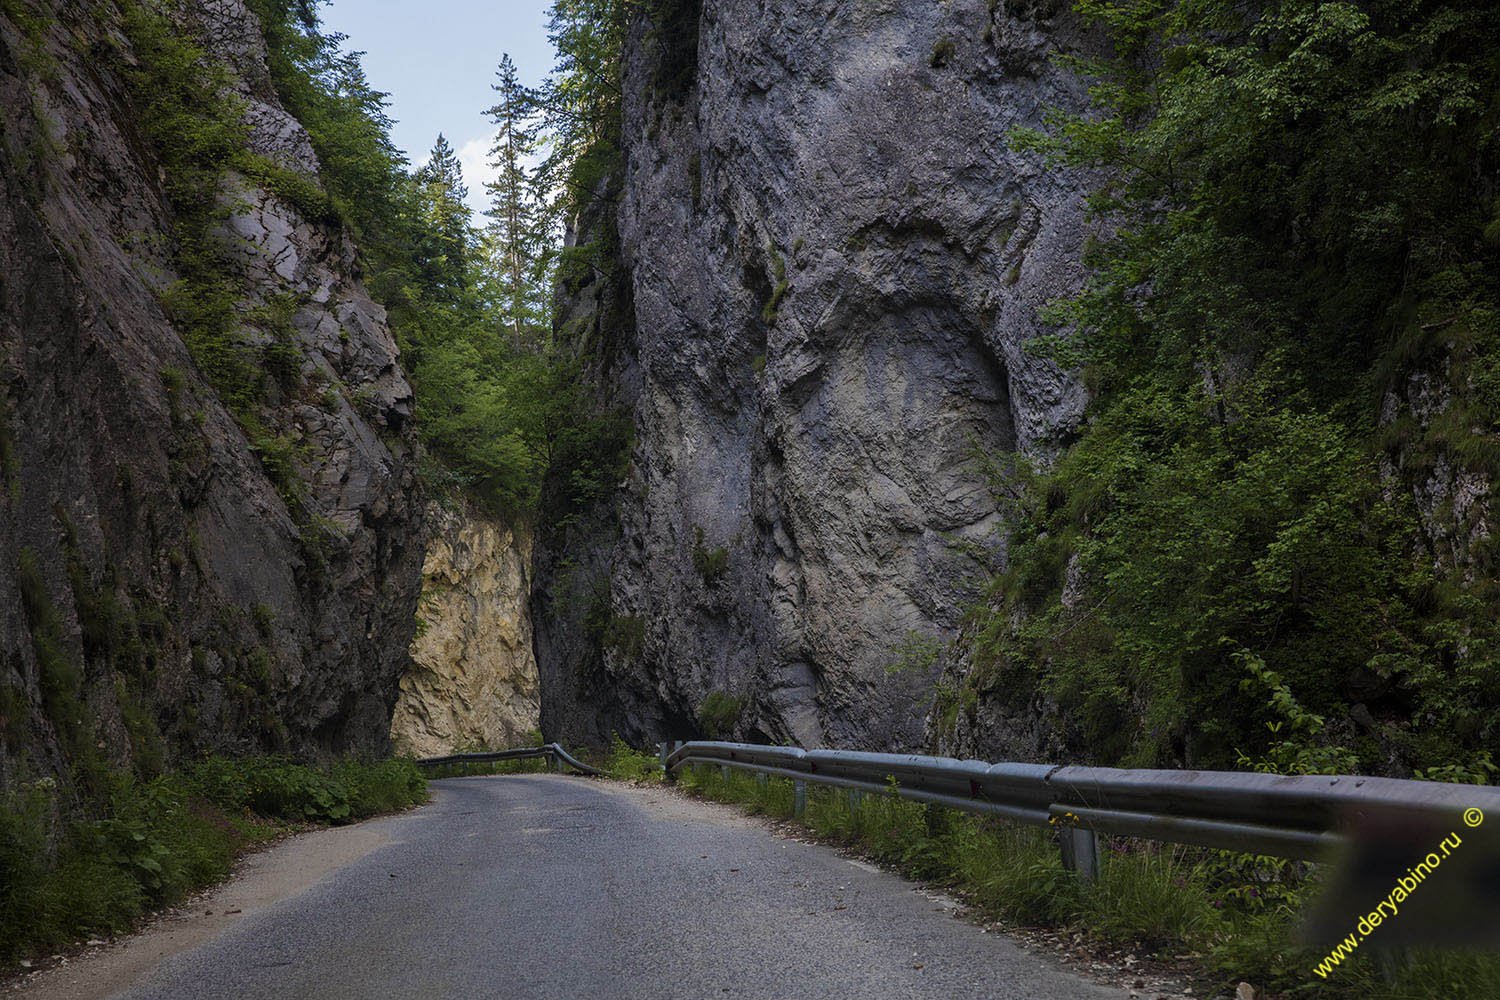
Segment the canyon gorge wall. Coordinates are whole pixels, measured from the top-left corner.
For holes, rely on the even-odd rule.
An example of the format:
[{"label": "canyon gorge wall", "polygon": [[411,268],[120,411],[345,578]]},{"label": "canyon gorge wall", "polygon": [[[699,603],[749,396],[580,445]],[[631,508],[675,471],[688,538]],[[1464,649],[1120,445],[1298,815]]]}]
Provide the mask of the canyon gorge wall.
[{"label": "canyon gorge wall", "polygon": [[563,285],[559,329],[599,347],[601,397],[630,415],[635,429],[626,473],[608,501],[539,539],[534,607],[547,736],[596,742],[615,732],[635,741],[713,731],[755,740],[886,748],[920,746],[935,677],[932,643],[952,637],[977,575],[1004,560],[997,502],[977,454],[1046,453],[1079,421],[1085,400],[1081,385],[1023,347],[1043,330],[1038,307],[1080,285],[1088,178],[1013,149],[1008,132],[1040,123],[1047,107],[1082,108],[1083,88],[1048,56],[1088,44],[1057,3],[874,4],[849,0],[683,3],[675,34],[639,23],[626,48],[623,181],[605,197],[611,209],[578,221],[572,239],[612,257],[608,277]]},{"label": "canyon gorge wall", "polygon": [[[23,772],[65,773],[68,759],[149,760],[148,773],[187,749],[266,750],[327,754],[386,749],[397,680],[406,670],[423,553],[421,508],[416,486],[413,401],[385,315],[361,285],[350,233],[307,207],[319,198],[319,164],[305,131],[277,100],[258,23],[240,0],[214,0],[186,7],[170,31],[126,16],[140,9],[109,4],[8,5],[0,26],[0,95],[5,117],[0,172],[0,428],[5,482],[0,494],[1,786]],[[226,98],[244,114],[243,157],[258,175],[231,168],[214,180],[213,281],[233,292],[222,338],[205,339],[202,296],[181,294],[203,244],[184,245],[183,176],[169,175],[152,142],[144,102],[159,100],[174,77],[153,88],[146,77],[181,41],[202,53],[189,62],[217,67]],[[245,360],[247,381],[205,376],[213,358]],[[183,119],[183,142],[213,123]]]}]

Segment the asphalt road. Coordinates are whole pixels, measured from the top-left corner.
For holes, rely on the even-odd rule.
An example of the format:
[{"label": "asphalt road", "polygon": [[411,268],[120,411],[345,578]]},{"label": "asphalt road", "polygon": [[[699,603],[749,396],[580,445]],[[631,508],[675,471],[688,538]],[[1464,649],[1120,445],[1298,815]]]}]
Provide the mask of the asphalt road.
[{"label": "asphalt road", "polygon": [[632,789],[580,778],[536,775],[437,781],[432,805],[393,820],[385,845],[332,873],[301,894],[246,918],[203,946],[171,957],[121,996],[133,998],[500,998],[504,1000],[792,998],[1111,998],[1121,1000],[1128,994],[1093,985],[951,914],[914,886],[822,847],[780,838],[729,810],[686,801],[667,791]]}]

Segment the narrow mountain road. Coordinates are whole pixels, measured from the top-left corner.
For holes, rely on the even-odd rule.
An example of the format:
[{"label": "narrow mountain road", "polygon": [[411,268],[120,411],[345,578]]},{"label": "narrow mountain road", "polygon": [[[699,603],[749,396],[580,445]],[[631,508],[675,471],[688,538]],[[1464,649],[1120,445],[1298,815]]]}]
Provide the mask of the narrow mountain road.
[{"label": "narrow mountain road", "polygon": [[328,875],[306,891],[245,919],[201,947],[171,957],[121,995],[132,998],[501,998],[505,1000],[790,998],[1124,998],[1127,993],[1094,985],[960,919],[901,879],[842,857],[827,848],[778,838],[734,811],[683,799],[673,793],[555,775],[437,780],[432,805],[390,821],[386,844]]}]

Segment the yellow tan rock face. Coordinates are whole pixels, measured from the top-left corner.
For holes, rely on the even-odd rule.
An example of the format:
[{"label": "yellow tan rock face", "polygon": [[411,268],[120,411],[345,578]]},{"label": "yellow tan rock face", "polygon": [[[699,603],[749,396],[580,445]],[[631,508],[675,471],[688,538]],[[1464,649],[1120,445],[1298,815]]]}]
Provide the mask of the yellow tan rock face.
[{"label": "yellow tan rock face", "polygon": [[427,756],[480,748],[498,748],[516,744],[539,725],[540,696],[529,604],[532,539],[530,529],[480,517],[471,513],[433,508],[430,515],[437,528],[426,552],[417,631],[411,646],[414,667],[402,678],[390,734],[398,752]]}]

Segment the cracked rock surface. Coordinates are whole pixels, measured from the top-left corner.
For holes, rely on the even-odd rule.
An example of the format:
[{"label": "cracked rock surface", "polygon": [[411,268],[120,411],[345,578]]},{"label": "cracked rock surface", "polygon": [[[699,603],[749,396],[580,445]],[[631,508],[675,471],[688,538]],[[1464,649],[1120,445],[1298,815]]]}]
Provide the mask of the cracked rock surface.
[{"label": "cracked rock surface", "polygon": [[[692,84],[676,92],[661,82],[661,33],[636,26],[625,76],[625,177],[616,220],[630,312],[600,379],[605,395],[632,412],[636,432],[629,473],[606,512],[540,544],[535,608],[545,730],[550,737],[598,740],[614,731],[638,740],[695,735],[699,711],[713,694],[740,699],[732,734],[755,740],[884,748],[920,746],[935,665],[911,651],[954,631],[978,570],[1000,552],[997,506],[972,453],[1047,452],[1078,422],[1085,400],[1080,384],[1023,348],[1043,330],[1037,308],[1079,286],[1086,178],[1010,148],[1009,131],[1039,122],[1048,106],[1082,107],[1080,85],[1046,60],[1053,48],[1088,44],[1057,4],[872,4],[857,0],[704,0]],[[585,296],[566,303],[564,327],[586,327],[598,305]]]},{"label": "cracked rock surface", "polygon": [[402,679],[390,733],[397,752],[417,756],[438,756],[472,749],[499,749],[520,745],[539,724],[540,690],[533,648],[529,599],[533,537],[528,528],[434,505],[428,508],[434,532],[426,553],[422,596],[418,608],[418,630],[411,647],[414,666]]},{"label": "cracked rock surface", "polygon": [[[168,759],[188,749],[265,749],[318,754],[384,750],[419,588],[423,528],[416,487],[412,395],[383,312],[359,282],[350,234],[231,173],[222,178],[220,197],[232,210],[221,236],[235,248],[224,278],[241,291],[233,340],[252,354],[281,336],[291,370],[267,388],[254,412],[262,428],[248,433],[200,372],[159,298],[175,281],[172,214],[159,165],[120,72],[135,59],[109,5],[64,1],[34,40],[0,18],[0,95],[6,122],[0,166],[0,370],[6,485],[0,501],[0,682],[21,696],[6,703],[0,787],[17,775],[23,756],[34,773],[64,769],[59,736],[41,698],[45,666],[31,637],[38,600],[56,609],[65,657],[81,669],[83,701],[105,755],[119,763],[159,732]],[[181,31],[230,69],[230,85],[247,107],[251,150],[317,184],[319,167],[307,134],[275,99],[258,24],[241,0],[193,4]],[[284,446],[292,467],[277,483],[268,475],[267,442]],[[18,565],[34,565],[42,585],[23,601]]]}]

